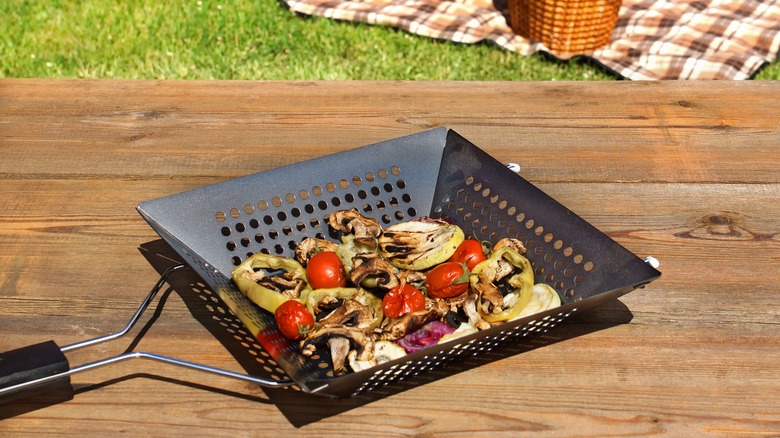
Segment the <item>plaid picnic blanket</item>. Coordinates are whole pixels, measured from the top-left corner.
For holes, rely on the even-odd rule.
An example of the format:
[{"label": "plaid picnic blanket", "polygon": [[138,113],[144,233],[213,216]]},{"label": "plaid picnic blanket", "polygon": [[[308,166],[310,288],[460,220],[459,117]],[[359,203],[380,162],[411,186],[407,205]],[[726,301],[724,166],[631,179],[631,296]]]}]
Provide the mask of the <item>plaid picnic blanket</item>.
[{"label": "plaid picnic blanket", "polygon": [[[749,79],[764,65],[775,60],[780,52],[780,0],[705,1],[623,0],[618,19],[610,44],[587,55],[618,75],[634,80],[689,79]],[[462,43],[492,42],[510,51],[526,56],[540,50],[565,60],[538,42],[527,40],[513,33],[508,24],[507,0],[454,0],[448,1],[416,0],[283,0],[290,10],[300,14],[327,17],[338,20],[365,22],[369,24],[391,26],[419,35]]]}]

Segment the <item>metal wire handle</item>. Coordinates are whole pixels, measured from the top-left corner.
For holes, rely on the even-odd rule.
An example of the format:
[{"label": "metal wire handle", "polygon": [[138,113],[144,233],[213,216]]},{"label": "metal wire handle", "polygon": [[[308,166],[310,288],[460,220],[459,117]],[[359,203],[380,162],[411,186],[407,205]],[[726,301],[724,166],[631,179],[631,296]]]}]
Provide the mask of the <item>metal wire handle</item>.
[{"label": "metal wire handle", "polygon": [[[0,388],[0,396],[21,390],[25,388],[43,384],[67,377],[71,375],[130,359],[140,358],[153,360],[248,382],[255,383],[263,387],[276,388],[290,386],[295,382],[291,379],[275,380],[256,377],[202,364],[153,353],[132,351],[71,368],[66,371],[24,382],[11,386]],[[60,348],[63,353],[69,351],[116,339],[130,331],[147,308],[172,273],[189,267],[185,264],[178,264],[167,269],[143,301],[135,313],[123,329],[117,332],[80,342],[64,346]]]}]

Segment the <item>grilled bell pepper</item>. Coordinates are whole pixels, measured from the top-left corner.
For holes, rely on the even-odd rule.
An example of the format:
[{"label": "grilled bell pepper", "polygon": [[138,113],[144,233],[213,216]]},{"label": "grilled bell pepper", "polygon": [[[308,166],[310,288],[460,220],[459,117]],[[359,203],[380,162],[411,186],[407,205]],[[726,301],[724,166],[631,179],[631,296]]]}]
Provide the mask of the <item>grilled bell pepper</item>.
[{"label": "grilled bell pepper", "polygon": [[[308,283],[305,270],[302,265],[295,260],[290,258],[256,253],[232,270],[231,276],[241,292],[250,300],[260,307],[274,314],[279,305],[290,299],[297,299],[303,303],[306,296],[311,289]],[[257,270],[265,270],[274,271],[283,270],[287,279],[297,283],[296,280],[303,280],[302,284],[295,289],[288,291],[278,291],[257,283],[258,280],[265,278],[265,274]]]},{"label": "grilled bell pepper", "polygon": [[332,304],[340,300],[353,300],[368,308],[368,314],[356,316],[362,321],[358,321],[358,325],[367,332],[370,332],[381,324],[383,317],[382,300],[369,292],[361,288],[344,287],[342,288],[325,288],[312,290],[307,293],[306,298],[302,301],[310,312],[316,316],[321,312],[320,306],[323,302],[328,304]]},{"label": "grilled bell pepper", "polygon": [[[475,266],[470,277],[470,282],[473,289],[479,291],[480,295],[477,305],[477,309],[483,319],[492,324],[512,320],[518,316],[531,300],[534,283],[534,276],[532,267],[528,259],[510,247],[502,247],[493,252],[489,258]],[[508,309],[501,306],[495,306],[489,310],[490,304],[485,302],[485,297],[489,294],[501,294],[494,281],[501,281],[499,272],[500,268],[499,263],[502,259],[510,264],[514,270],[520,269],[519,273],[511,275],[505,282],[514,289],[500,299],[504,303],[509,303]]]}]

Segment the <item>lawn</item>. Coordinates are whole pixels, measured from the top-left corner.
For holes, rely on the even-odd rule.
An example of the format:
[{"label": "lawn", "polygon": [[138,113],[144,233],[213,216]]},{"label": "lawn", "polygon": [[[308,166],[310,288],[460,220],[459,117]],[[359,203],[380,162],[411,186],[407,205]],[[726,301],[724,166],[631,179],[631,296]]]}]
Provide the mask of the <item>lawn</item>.
[{"label": "lawn", "polygon": [[[615,80],[613,76],[588,61],[558,62],[542,55],[520,56],[490,44],[460,45],[428,39],[385,27],[339,22],[327,19],[296,17],[275,0],[235,1],[224,2],[175,0],[158,2],[135,0],[118,1],[84,0],[39,1],[5,0],[0,3],[0,77],[185,79],[324,80],[348,79],[363,80]],[[780,79],[780,62],[776,61],[760,71],[755,79]]]}]

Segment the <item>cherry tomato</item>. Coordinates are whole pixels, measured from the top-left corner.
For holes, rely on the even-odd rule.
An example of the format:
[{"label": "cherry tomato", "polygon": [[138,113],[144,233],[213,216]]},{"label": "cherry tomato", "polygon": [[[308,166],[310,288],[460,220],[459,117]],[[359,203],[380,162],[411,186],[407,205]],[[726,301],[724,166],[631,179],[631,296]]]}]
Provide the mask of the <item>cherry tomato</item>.
[{"label": "cherry tomato", "polygon": [[458,247],[449,260],[451,262],[461,263],[466,265],[469,270],[473,269],[477,264],[487,259],[482,246],[482,243],[474,239],[465,239]]},{"label": "cherry tomato", "polygon": [[415,287],[408,284],[402,284],[391,289],[383,298],[383,313],[385,317],[398,317],[408,313],[425,309],[425,298],[421,291]]},{"label": "cherry tomato", "polygon": [[315,318],[301,302],[294,300],[288,300],[281,304],[276,310],[274,314],[275,321],[281,333],[289,339],[295,340],[302,339],[306,333],[312,330],[315,324]]},{"label": "cherry tomato", "polygon": [[462,264],[448,261],[436,266],[429,271],[425,283],[428,296],[436,298],[449,298],[457,296],[467,291],[469,284],[468,276],[469,272]]},{"label": "cherry tomato", "polygon": [[307,265],[306,271],[309,282],[313,289],[343,287],[346,285],[346,276],[343,264],[335,252],[329,251],[324,251],[312,256]]}]

